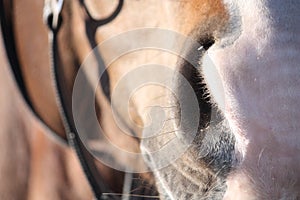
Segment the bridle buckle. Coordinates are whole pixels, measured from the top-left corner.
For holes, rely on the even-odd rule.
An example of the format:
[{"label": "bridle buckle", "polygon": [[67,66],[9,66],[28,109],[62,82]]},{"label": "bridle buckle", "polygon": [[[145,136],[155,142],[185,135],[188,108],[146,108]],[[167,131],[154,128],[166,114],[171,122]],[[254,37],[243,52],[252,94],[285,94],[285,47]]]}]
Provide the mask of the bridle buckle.
[{"label": "bridle buckle", "polygon": [[64,1],[65,0],[45,0],[43,13],[43,17],[45,24],[47,24],[50,29],[53,30],[57,30],[60,24],[60,22],[59,20],[63,5]]}]

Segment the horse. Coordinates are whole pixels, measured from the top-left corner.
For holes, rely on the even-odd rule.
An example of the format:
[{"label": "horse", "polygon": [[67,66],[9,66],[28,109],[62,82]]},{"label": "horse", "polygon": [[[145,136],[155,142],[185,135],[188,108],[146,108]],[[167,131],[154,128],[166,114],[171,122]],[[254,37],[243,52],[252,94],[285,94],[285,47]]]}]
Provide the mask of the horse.
[{"label": "horse", "polygon": [[[294,0],[283,1],[271,0],[239,1],[235,0],[147,1],[74,1],[66,0],[43,19],[47,9],[53,7],[53,1],[47,0],[43,2],[32,0],[30,4],[17,0],[10,1],[2,0],[1,5],[5,10],[6,27],[10,28],[10,36],[3,34],[7,49],[9,39],[14,46],[6,52],[15,51],[15,56],[9,64],[14,65],[18,58],[19,71],[13,71],[25,101],[50,130],[46,130],[35,120],[19,116],[16,108],[12,109],[14,119],[25,127],[15,131],[24,131],[23,139],[17,139],[23,150],[13,152],[17,159],[10,166],[21,164],[27,169],[21,176],[13,176],[17,181],[1,186],[5,198],[21,198],[25,195],[30,199],[69,199],[114,198],[175,199],[296,199],[300,198],[299,155],[299,91],[299,40],[297,36],[299,29],[298,3]],[[67,140],[76,147],[74,152],[66,145],[57,144],[56,140]],[[60,139],[49,139],[44,132],[55,132]],[[12,128],[12,123],[7,123],[4,130]],[[12,140],[6,137],[2,134],[8,144],[12,144]],[[16,91],[10,98],[15,100],[18,96]],[[96,121],[101,128],[93,128]],[[2,116],[11,111],[4,109]],[[2,161],[1,166],[10,165]]]}]

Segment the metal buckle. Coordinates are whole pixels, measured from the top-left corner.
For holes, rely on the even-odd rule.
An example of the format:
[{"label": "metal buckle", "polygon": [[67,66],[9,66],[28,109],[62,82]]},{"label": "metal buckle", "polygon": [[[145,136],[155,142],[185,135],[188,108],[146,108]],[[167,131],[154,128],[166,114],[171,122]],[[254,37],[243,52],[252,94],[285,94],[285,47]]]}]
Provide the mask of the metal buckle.
[{"label": "metal buckle", "polygon": [[45,0],[44,6],[43,15],[44,22],[48,25],[50,29],[55,30],[56,30],[59,24],[59,17],[63,6],[64,0]]}]

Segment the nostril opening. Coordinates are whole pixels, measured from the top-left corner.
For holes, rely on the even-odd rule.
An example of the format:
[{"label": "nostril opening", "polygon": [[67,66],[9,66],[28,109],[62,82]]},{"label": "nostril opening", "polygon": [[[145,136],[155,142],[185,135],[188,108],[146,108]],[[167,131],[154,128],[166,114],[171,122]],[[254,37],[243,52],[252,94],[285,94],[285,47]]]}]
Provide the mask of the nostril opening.
[{"label": "nostril opening", "polygon": [[201,44],[205,51],[207,51],[215,42],[215,41],[214,37],[210,36],[206,36],[208,37],[204,37],[200,39],[199,43]]}]

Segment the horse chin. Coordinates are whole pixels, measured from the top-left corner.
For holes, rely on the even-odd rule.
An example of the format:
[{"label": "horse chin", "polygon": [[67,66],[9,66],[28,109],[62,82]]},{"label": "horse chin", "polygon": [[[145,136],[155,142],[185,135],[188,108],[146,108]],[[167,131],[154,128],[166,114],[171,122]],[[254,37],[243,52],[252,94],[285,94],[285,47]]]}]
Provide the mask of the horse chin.
[{"label": "horse chin", "polygon": [[[142,139],[141,148],[145,156],[145,161],[154,173],[156,180],[157,187],[160,193],[161,199],[222,199],[226,190],[226,179],[234,164],[235,160],[235,153],[234,151],[235,141],[227,126],[227,122],[223,120],[209,127],[205,130],[199,130],[194,139],[187,149],[179,156],[164,166],[162,158],[169,158],[174,156],[168,150],[166,155],[162,155],[156,156],[151,153],[158,146],[155,146],[158,142],[170,140],[170,137],[154,137],[150,139]],[[174,145],[172,148],[175,153],[179,147]]]}]

